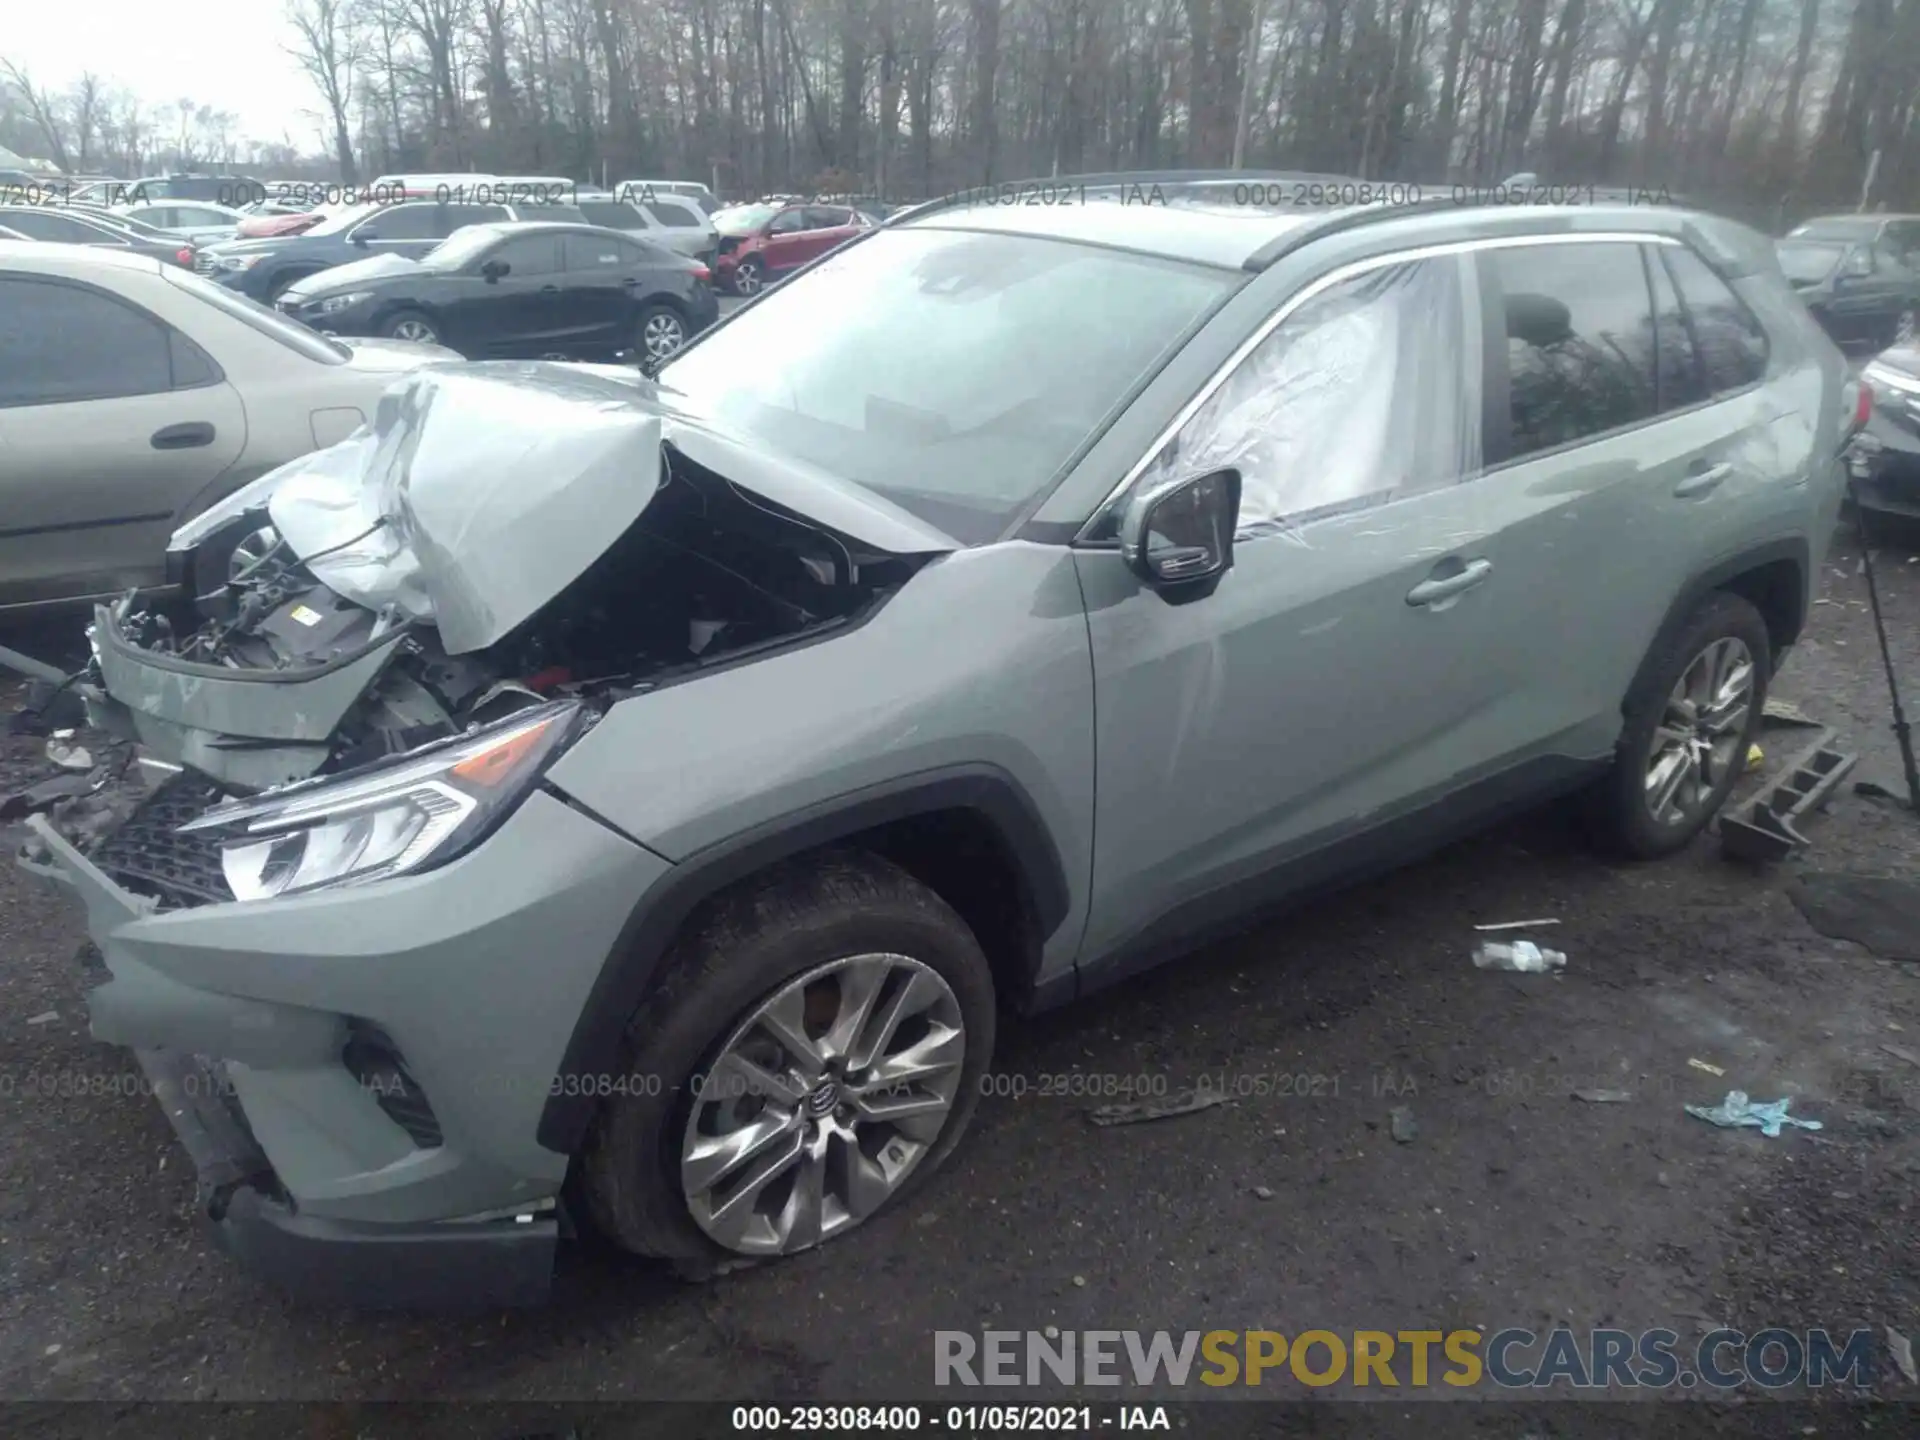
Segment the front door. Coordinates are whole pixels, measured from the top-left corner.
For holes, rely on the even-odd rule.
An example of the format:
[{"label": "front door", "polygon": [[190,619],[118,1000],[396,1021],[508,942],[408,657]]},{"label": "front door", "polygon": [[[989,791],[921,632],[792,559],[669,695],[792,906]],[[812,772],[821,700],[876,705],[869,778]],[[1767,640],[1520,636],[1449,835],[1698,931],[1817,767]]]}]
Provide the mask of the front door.
[{"label": "front door", "polygon": [[1198,931],[1305,872],[1286,863],[1319,853],[1489,772],[1521,743],[1504,729],[1503,701],[1518,682],[1510,655],[1535,599],[1511,583],[1500,544],[1504,515],[1475,478],[1482,470],[1478,280],[1469,261],[1453,256],[1384,265],[1340,283],[1303,305],[1246,358],[1140,477],[1136,491],[1223,467],[1239,469],[1244,485],[1234,567],[1210,596],[1176,605],[1138,583],[1115,550],[1082,548],[1077,555],[1089,617],[1095,670],[1098,785],[1089,960],[1138,956]]}]

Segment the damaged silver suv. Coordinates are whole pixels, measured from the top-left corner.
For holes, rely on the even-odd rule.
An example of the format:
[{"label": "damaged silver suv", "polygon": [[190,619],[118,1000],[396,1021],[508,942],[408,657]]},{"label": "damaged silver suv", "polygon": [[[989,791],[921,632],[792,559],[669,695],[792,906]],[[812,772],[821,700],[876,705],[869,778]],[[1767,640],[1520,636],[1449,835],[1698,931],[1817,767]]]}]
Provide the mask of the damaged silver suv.
[{"label": "damaged silver suv", "polygon": [[373,1305],[537,1302],[565,1225],[695,1268],[798,1251],[846,1232],[927,1181],[960,1140],[987,1078],[997,1013],[1060,1003],[1242,924],[1314,885],[1394,862],[1511,808],[1579,789],[1615,849],[1648,858],[1685,846],[1729,795],[1777,664],[1800,630],[1842,492],[1837,455],[1859,421],[1844,362],[1780,277],[1761,236],[1676,209],[1267,208],[1232,204],[1232,186],[1168,181],[1045,208],[924,206],[848,244],[709,332],[651,378],[595,367],[483,365],[425,371],[391,390],[365,430],[263,479],[175,535],[179,605],[97,609],[87,702],[171,777],[105,838],[76,839],[39,816],[23,862],[77,890],[106,970],[89,1001],[94,1035],[135,1048],[199,1169],[212,1229],[242,1259],[306,1294]]}]

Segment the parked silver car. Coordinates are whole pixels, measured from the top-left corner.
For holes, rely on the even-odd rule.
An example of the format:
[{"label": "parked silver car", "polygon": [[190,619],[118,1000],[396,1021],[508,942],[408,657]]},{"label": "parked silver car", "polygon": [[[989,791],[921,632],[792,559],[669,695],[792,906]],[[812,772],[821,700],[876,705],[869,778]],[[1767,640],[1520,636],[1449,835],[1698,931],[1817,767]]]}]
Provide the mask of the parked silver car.
[{"label": "parked silver car", "polygon": [[240,223],[246,217],[241,210],[209,202],[167,200],[125,207],[115,212],[199,246],[235,238]]},{"label": "parked silver car", "polygon": [[177,266],[134,255],[70,245],[0,242],[0,613],[164,584],[167,538],[184,520],[255,477],[346,436],[371,416],[378,394],[401,373],[435,361],[460,359],[453,351],[392,341],[334,341]]},{"label": "parked silver car", "polygon": [[[94,1036],[135,1048],[202,1169],[207,1220],[238,1256],[306,1293],[373,1304],[533,1301],[545,1293],[563,1204],[627,1249],[696,1267],[789,1254],[846,1234],[928,1181],[959,1141],[984,1089],[1000,1014],[1080,997],[1323,885],[1432,846],[1507,809],[1579,789],[1612,847],[1649,858],[1688,844],[1741,775],[1775,667],[1801,631],[1841,498],[1840,452],[1859,423],[1855,383],[1750,230],[1669,207],[1294,209],[1126,202],[1090,180],[1085,203],[1042,208],[933,204],[850,240],[642,377],[629,371],[506,363],[428,370],[395,387],[361,435],[262,480],[174,537],[198,605],[98,607],[86,694],[97,716],[188,771],[87,852],[38,815],[29,865],[77,890],[110,978],[90,992]],[[235,579],[232,546],[270,524],[282,545]]]},{"label": "parked silver car", "polygon": [[582,191],[578,192],[573,205],[590,223],[641,236],[679,254],[711,263],[718,250],[719,235],[711,219],[691,201],[663,193],[649,198],[635,194],[623,199],[617,192]]}]

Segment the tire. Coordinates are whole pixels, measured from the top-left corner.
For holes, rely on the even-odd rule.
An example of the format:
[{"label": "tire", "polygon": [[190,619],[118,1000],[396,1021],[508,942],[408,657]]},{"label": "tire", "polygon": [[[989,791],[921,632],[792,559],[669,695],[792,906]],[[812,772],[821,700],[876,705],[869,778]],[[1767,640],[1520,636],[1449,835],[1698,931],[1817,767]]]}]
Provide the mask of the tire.
[{"label": "tire", "polygon": [[733,293],[737,296],[748,297],[759,293],[765,286],[765,272],[763,263],[757,258],[749,257],[740,261],[734,271],[730,282]]},{"label": "tire", "polygon": [[[1610,851],[1629,859],[1658,859],[1684,849],[1718,813],[1745,770],[1748,752],[1758,731],[1772,669],[1772,647],[1765,621],[1749,601],[1727,592],[1715,592],[1706,597],[1685,621],[1659,640],[1624,707],[1625,722],[1612,767],[1593,793],[1593,813],[1600,839]],[[1723,656],[1730,681],[1745,653],[1745,704],[1720,706],[1723,725],[1715,726],[1696,704],[1690,713],[1677,694],[1684,682],[1698,700],[1712,688],[1710,667]],[[1675,806],[1661,811],[1659,779],[1676,780]],[[1690,777],[1688,753],[1700,764]],[[1699,749],[1710,732],[1714,741]]]},{"label": "tire", "polygon": [[[889,862],[862,853],[837,852],[773,869],[724,893],[698,911],[664,958],[662,978],[628,1023],[622,1059],[626,1090],[604,1100],[582,1150],[576,1182],[588,1217],[603,1236],[628,1252],[676,1261],[684,1274],[702,1278],[726,1264],[787,1255],[847,1232],[922,1187],[958,1145],[977,1106],[994,1039],[995,999],[992,974],[973,932],[943,900]],[[843,994],[825,971],[870,955],[904,963],[887,974],[910,978],[915,996],[947,995],[937,1008],[948,1024],[942,1030],[903,1019],[896,1035],[938,1043],[955,1017],[964,1043],[959,1060],[928,1084],[953,1086],[944,1118],[920,1116],[921,1139],[902,1138],[883,1125],[861,1124],[862,1142],[877,1141],[870,1171],[893,1165],[891,1189],[860,1215],[842,1205],[841,1219],[812,1228],[796,1217],[802,1152],[813,1136],[841,1123],[838,1110],[823,1120],[809,1102],[784,1093],[762,1109],[766,1088],[747,1095],[723,1057],[740,1045],[776,1072],[765,1031],[746,1023],[777,995],[789,994],[809,1030]],[[728,1237],[720,1200],[755,1163],[738,1164],[708,1190],[683,1170],[684,1156],[705,1134],[771,1118],[782,1136],[761,1158],[792,1148],[795,1160],[761,1185],[739,1234]],[[842,1180],[854,1172],[845,1142],[820,1140]],[[898,989],[882,987],[872,1013],[881,1014]],[[928,1054],[951,1061],[949,1040]]]},{"label": "tire", "polygon": [[426,314],[416,309],[407,308],[395,311],[383,319],[377,327],[380,336],[412,342],[437,345],[442,343],[437,326]]},{"label": "tire", "polygon": [[690,337],[690,328],[685,318],[676,307],[663,303],[648,305],[641,313],[635,325],[635,353],[643,363],[659,364],[669,358],[683,346]]}]

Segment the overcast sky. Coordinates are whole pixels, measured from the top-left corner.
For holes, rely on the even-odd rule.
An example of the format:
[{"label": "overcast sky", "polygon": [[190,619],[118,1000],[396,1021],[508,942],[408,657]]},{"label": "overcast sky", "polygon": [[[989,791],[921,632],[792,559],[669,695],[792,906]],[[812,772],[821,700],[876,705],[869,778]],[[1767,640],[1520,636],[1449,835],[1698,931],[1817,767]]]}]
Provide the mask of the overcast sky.
[{"label": "overcast sky", "polygon": [[186,99],[236,114],[242,135],[272,143],[287,135],[303,151],[316,148],[318,95],[285,49],[293,34],[278,0],[13,0],[0,0],[0,54],[24,70],[36,86],[63,90],[87,70],[138,95],[150,107]]}]

